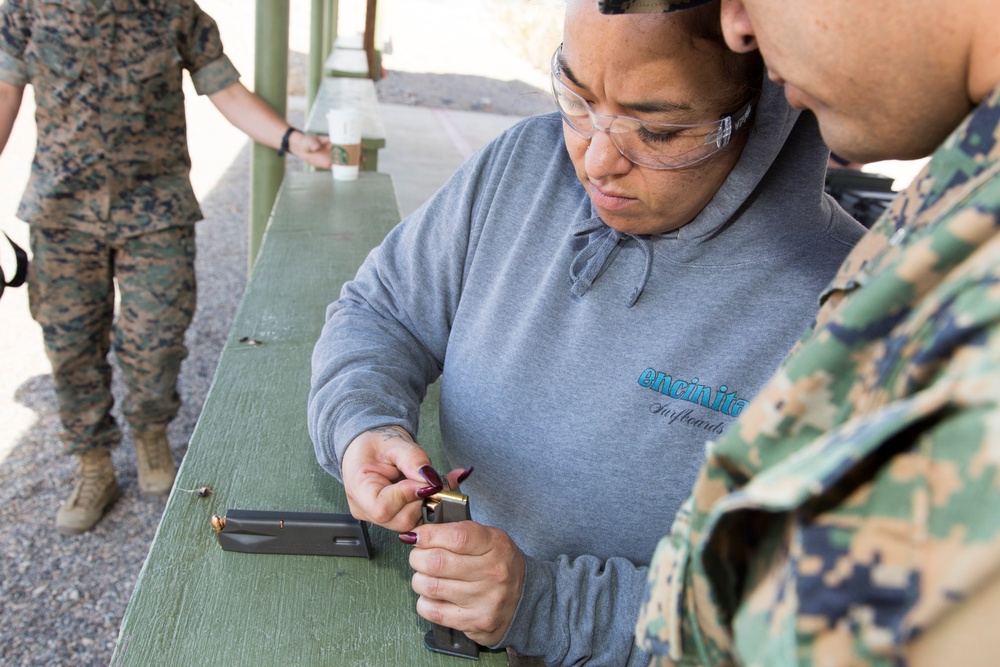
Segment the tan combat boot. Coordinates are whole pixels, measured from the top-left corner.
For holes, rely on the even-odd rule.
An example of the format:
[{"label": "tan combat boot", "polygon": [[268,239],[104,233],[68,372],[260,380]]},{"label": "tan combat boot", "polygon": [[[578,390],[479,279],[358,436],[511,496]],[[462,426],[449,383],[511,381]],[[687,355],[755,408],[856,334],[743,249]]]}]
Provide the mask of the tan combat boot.
[{"label": "tan combat boot", "polygon": [[134,433],[138,471],[139,486],[142,493],[148,495],[164,495],[170,492],[176,474],[176,470],[167,439],[165,427],[155,427],[151,429]]},{"label": "tan combat boot", "polygon": [[93,528],[106,510],[120,494],[115,477],[109,450],[101,449],[79,454],[78,473],[79,478],[70,496],[61,506],[56,517],[56,529],[64,535],[77,535]]}]

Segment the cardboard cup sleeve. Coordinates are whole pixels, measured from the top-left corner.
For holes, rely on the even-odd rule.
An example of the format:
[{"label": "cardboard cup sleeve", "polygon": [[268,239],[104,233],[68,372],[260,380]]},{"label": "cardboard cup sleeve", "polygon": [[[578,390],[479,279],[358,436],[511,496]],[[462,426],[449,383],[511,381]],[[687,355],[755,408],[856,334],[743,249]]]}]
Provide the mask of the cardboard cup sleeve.
[{"label": "cardboard cup sleeve", "polygon": [[354,180],[358,178],[360,166],[361,148],[361,118],[359,109],[330,109],[327,114],[331,151],[333,179],[338,180]]}]

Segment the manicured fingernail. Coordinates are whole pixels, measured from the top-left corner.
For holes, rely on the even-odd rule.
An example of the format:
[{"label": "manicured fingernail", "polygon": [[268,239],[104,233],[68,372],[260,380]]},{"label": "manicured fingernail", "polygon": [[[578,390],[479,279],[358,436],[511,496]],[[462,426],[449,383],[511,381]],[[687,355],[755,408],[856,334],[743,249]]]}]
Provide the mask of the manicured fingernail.
[{"label": "manicured fingernail", "polygon": [[474,466],[470,466],[461,473],[458,477],[456,481],[457,484],[460,484],[466,479],[470,476],[474,469]]},{"label": "manicured fingernail", "polygon": [[417,491],[417,496],[421,498],[426,498],[439,492],[444,488],[441,486],[428,486],[430,487],[425,487]]},{"label": "manicured fingernail", "polygon": [[414,532],[406,532],[398,535],[398,539],[403,543],[410,545],[414,545],[417,543],[418,535]]},{"label": "manicured fingernail", "polygon": [[418,471],[430,485],[440,487],[438,488],[443,488],[443,483],[437,471],[430,465],[425,465],[418,469]]}]

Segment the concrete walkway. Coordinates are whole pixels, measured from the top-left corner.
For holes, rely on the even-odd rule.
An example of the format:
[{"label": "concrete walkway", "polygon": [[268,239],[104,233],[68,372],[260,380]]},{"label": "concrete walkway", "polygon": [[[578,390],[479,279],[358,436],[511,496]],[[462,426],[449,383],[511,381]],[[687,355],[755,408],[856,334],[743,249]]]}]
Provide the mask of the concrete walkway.
[{"label": "concrete walkway", "polygon": [[380,170],[392,176],[402,217],[408,215],[439,188],[473,152],[520,119],[516,117],[482,113],[382,104],[380,109],[387,136],[386,146],[380,153],[379,162]]}]

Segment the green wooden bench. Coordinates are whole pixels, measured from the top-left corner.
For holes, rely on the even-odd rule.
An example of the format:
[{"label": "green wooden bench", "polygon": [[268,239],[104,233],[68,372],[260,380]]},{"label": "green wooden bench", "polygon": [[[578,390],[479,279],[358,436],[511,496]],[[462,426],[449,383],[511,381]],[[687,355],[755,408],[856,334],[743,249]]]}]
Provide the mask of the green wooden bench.
[{"label": "green wooden bench", "polygon": [[[355,56],[346,56],[342,53],[334,59],[332,51],[326,60],[324,68],[330,76],[337,76],[338,67],[350,72],[349,76],[357,77],[360,73],[360,60]],[[364,53],[364,33],[357,33],[348,35],[339,35],[333,43],[333,50],[352,50]],[[382,79],[382,60],[383,50],[378,28],[376,28],[373,51],[375,62],[374,80]],[[367,67],[367,55],[365,55],[365,71],[364,76],[368,76]]]},{"label": "green wooden bench", "polygon": [[[326,76],[368,78],[378,81],[382,74],[382,53],[386,43],[382,33],[382,12],[385,2],[380,3],[375,0],[365,0],[363,32],[339,35],[338,3],[334,0],[328,0],[333,3],[332,12],[333,18],[333,41],[326,46],[330,49],[324,61],[323,70]],[[369,54],[372,61],[372,68],[369,67]]]},{"label": "green wooden bench", "polygon": [[322,80],[316,97],[306,119],[305,132],[323,135],[328,133],[326,114],[330,108],[356,107],[362,110],[362,140],[361,144],[363,160],[361,169],[367,171],[378,171],[378,151],[386,145],[385,131],[380,115],[373,81],[369,79],[351,78],[335,78],[327,77]]},{"label": "green wooden bench", "polygon": [[[357,181],[334,181],[328,172],[288,173],[279,192],[261,250],[178,477],[126,611],[111,665],[153,667],[161,665],[278,666],[469,665],[464,659],[428,652],[422,640],[430,625],[415,613],[406,548],[392,532],[373,526],[370,531],[374,554],[372,560],[344,557],[244,554],[221,549],[211,525],[211,515],[224,516],[228,509],[348,512],[344,489],[317,465],[305,423],[311,352],[322,325],[326,306],[338,296],[341,284],[352,277],[366,255],[398,220],[398,209],[389,175],[364,172]],[[436,393],[425,402],[419,437],[440,469],[449,467],[440,452]],[[506,653],[481,653],[481,665],[506,665]],[[191,491],[207,486],[214,491],[205,498]]]},{"label": "green wooden bench", "polygon": [[364,49],[364,33],[355,33],[353,34],[338,35],[334,42],[334,48],[360,50]]},{"label": "green wooden bench", "polygon": [[369,78],[368,60],[365,51],[352,48],[334,47],[331,51],[324,63],[324,75],[332,77]]}]

